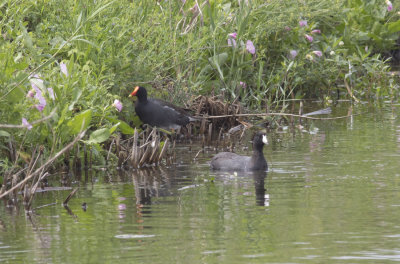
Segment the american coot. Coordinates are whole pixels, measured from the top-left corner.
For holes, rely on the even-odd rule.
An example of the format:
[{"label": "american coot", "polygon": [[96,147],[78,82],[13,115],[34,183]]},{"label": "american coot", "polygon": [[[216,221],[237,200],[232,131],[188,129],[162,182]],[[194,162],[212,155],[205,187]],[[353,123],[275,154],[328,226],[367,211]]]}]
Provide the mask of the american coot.
[{"label": "american coot", "polygon": [[234,153],[228,152],[223,152],[219,153],[212,158],[211,163],[211,168],[215,170],[245,171],[267,170],[268,168],[267,162],[263,154],[263,146],[268,143],[267,138],[265,133],[261,132],[257,132],[253,139],[253,153],[251,157],[247,156],[242,156]]},{"label": "american coot", "polygon": [[151,98],[147,98],[147,92],[145,88],[140,86],[136,86],[133,91],[128,97],[136,96],[138,99],[135,104],[135,109],[136,113],[142,122],[151,126],[159,127],[165,129],[178,129],[182,126],[186,125],[192,121],[196,121],[196,119],[191,117],[182,109],[168,102],[159,99]]}]

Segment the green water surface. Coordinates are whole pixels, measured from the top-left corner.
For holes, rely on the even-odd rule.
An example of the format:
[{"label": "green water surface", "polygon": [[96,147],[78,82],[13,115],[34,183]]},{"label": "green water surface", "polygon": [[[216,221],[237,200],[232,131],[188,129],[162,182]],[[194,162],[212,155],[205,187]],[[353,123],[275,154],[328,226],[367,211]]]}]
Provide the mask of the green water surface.
[{"label": "green water surface", "polygon": [[[193,160],[201,146],[178,145],[176,166],[124,172],[93,172],[86,182],[84,176],[72,184],[80,188],[69,204],[70,212],[60,204],[70,191],[38,193],[34,203],[36,209],[31,217],[26,216],[23,207],[8,208],[3,201],[0,205],[0,262],[5,263],[392,263],[400,261],[400,133],[399,106],[374,108],[364,105],[351,108],[347,104],[333,108],[332,116],[345,115],[350,109],[355,113],[363,113],[352,118],[326,121],[304,121],[304,128],[284,127],[268,134],[270,145],[263,149],[270,166],[268,173],[217,173],[210,171],[208,163],[214,153],[212,149]],[[243,150],[240,146],[236,151],[248,155],[250,150]],[[82,210],[82,203],[87,203],[87,211]]]}]

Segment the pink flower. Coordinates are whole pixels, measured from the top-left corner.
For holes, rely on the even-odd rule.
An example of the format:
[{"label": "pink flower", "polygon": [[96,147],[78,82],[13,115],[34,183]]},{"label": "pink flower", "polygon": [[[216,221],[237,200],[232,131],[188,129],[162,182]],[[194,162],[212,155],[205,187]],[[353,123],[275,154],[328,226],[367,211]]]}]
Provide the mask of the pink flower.
[{"label": "pink flower", "polygon": [[36,90],[33,89],[29,90],[26,96],[27,97],[33,98],[35,95],[35,91]]},{"label": "pink flower", "polygon": [[231,47],[231,46],[236,47],[236,40],[234,39],[228,38],[227,43],[228,41],[228,46]]},{"label": "pink flower", "polygon": [[307,20],[300,20],[299,23],[300,27],[304,27],[307,26]]},{"label": "pink flower", "polygon": [[249,53],[254,54],[255,54],[255,48],[253,42],[251,40],[247,40],[246,45],[246,49]]},{"label": "pink flower", "polygon": [[290,58],[293,59],[298,55],[298,52],[295,50],[290,50]]},{"label": "pink flower", "polygon": [[35,95],[34,96],[39,102],[39,104],[35,106],[41,113],[46,105],[46,101],[44,97],[43,96],[41,89],[38,87],[33,83],[31,83],[31,85],[35,91]]},{"label": "pink flower", "polygon": [[45,106],[45,104],[42,104],[40,103],[36,105],[35,106],[38,111],[42,112]]},{"label": "pink flower", "polygon": [[284,28],[286,31],[290,31],[292,29],[288,26],[284,26],[286,27]]},{"label": "pink flower", "polygon": [[391,1],[387,0],[386,0],[387,8],[388,12],[392,11],[393,7]]},{"label": "pink flower", "polygon": [[245,89],[247,86],[248,85],[244,82],[240,81],[239,83],[242,88]]},{"label": "pink flower", "polygon": [[305,34],[305,38],[310,42],[314,41],[313,40],[313,37],[307,34]]},{"label": "pink flower", "polygon": [[121,111],[123,106],[121,102],[119,100],[115,99],[114,103],[112,104],[120,113]]},{"label": "pink flower", "polygon": [[236,39],[237,35],[237,33],[235,32],[228,34],[228,37],[235,39]]},{"label": "pink flower", "polygon": [[310,32],[313,34],[321,34],[321,30],[317,29],[313,30]]},{"label": "pink flower", "polygon": [[321,57],[322,56],[322,52],[320,51],[312,51],[312,54],[313,52],[316,56]]},{"label": "pink flower", "polygon": [[32,125],[28,122],[26,118],[22,118],[22,125],[24,126],[29,130],[33,129],[32,128]]},{"label": "pink flower", "polygon": [[55,99],[54,92],[52,88],[48,88],[47,91],[48,89],[49,96],[54,102]]},{"label": "pink flower", "polygon": [[46,105],[46,101],[42,94],[41,90],[37,90],[36,93],[35,97],[39,102],[39,104],[34,106],[40,111],[41,113]]},{"label": "pink flower", "polygon": [[68,73],[67,66],[66,64],[61,62],[60,65],[61,72],[67,77],[68,77]]}]

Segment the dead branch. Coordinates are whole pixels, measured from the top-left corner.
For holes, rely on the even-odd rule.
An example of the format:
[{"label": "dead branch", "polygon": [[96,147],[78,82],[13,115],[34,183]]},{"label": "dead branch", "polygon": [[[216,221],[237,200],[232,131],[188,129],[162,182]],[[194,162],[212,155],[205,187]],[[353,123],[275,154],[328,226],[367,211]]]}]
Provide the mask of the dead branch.
[{"label": "dead branch", "polygon": [[45,168],[53,162],[58,158],[64,153],[72,147],[85,135],[86,131],[86,130],[80,133],[79,133],[77,137],[70,143],[60,151],[47,161],[47,162],[37,169],[30,175],[7,191],[0,195],[0,199],[4,197],[27,182],[29,180],[36,176],[38,174]]},{"label": "dead branch", "polygon": [[361,114],[356,114],[344,116],[335,117],[327,118],[322,118],[312,117],[305,115],[292,114],[284,113],[260,113],[256,114],[252,113],[254,114],[233,114],[229,115],[209,116],[195,116],[195,118],[213,119],[218,118],[238,117],[245,117],[254,116],[258,117],[269,116],[280,116],[297,117],[306,119],[317,120],[331,120],[347,118],[348,118],[352,116],[359,115]]}]

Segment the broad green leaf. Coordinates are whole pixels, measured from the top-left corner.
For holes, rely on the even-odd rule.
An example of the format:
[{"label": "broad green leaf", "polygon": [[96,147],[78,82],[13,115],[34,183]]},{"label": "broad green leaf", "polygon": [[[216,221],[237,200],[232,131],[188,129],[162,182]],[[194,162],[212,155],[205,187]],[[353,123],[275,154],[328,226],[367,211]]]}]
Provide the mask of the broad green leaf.
[{"label": "broad green leaf", "polygon": [[71,111],[73,108],[75,104],[79,99],[82,94],[82,89],[81,89],[77,87],[77,88],[74,89],[73,94],[73,100],[71,104],[70,104],[68,109]]},{"label": "broad green leaf", "polygon": [[25,93],[24,89],[20,86],[16,87],[15,87],[7,96],[8,101],[12,103],[16,103],[24,99],[25,97]]},{"label": "broad green leaf", "polygon": [[1,130],[0,131],[0,137],[9,137],[10,135],[7,131]]},{"label": "broad green leaf", "polygon": [[389,33],[394,33],[400,31],[400,19],[395,22],[392,22],[388,23],[388,29]]},{"label": "broad green leaf", "polygon": [[109,138],[111,134],[110,133],[110,129],[108,128],[101,128],[91,133],[89,140],[85,142],[87,142],[89,144],[101,143],[105,141]]},{"label": "broad green leaf", "polygon": [[226,62],[228,58],[228,55],[225,51],[224,53],[218,54],[209,58],[209,61],[212,66],[216,68],[220,76],[221,80],[224,80],[224,76],[222,70],[221,71],[221,66]]},{"label": "broad green leaf", "polygon": [[134,134],[134,129],[127,124],[126,122],[116,119],[110,117],[106,117],[108,118],[106,119],[115,124],[118,124],[119,122],[119,126],[118,127],[123,134],[131,135]]},{"label": "broad green leaf", "polygon": [[36,78],[32,78],[31,77],[30,82],[35,85],[43,91],[45,90],[45,88],[43,82]]},{"label": "broad green leaf", "polygon": [[[92,115],[93,110],[90,109],[80,113],[70,120],[67,124],[71,129],[73,134],[77,134],[78,133],[82,130],[85,130],[89,125],[91,121]],[[84,125],[83,123],[84,121]]]},{"label": "broad green leaf", "polygon": [[114,133],[116,129],[117,129],[120,124],[120,122],[118,122],[118,123],[112,126],[109,130],[110,130],[110,134]]}]

